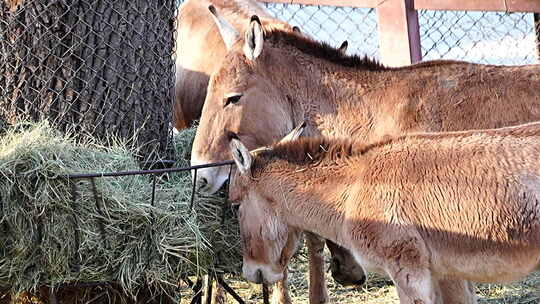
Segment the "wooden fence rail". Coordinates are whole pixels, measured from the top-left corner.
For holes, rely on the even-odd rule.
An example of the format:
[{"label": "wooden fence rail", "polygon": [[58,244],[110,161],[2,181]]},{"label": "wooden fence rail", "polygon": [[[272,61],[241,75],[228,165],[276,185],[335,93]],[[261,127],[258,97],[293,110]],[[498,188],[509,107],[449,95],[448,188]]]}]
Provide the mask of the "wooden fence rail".
[{"label": "wooden fence rail", "polygon": [[399,66],[408,65],[422,60],[418,15],[418,10],[444,10],[477,11],[530,12],[534,13],[535,26],[537,41],[540,41],[540,0],[259,0],[263,2],[290,4],[338,6],[365,8],[376,8],[377,12],[379,37],[379,47],[382,62],[389,66]]}]

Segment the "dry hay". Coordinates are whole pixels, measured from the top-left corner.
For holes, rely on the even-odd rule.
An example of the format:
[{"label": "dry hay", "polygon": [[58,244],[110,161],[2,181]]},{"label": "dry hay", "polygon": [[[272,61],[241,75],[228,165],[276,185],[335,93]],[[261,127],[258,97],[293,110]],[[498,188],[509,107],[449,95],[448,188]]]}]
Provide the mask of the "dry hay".
[{"label": "dry hay", "polygon": [[[83,143],[76,143],[70,135],[60,135],[46,123],[17,125],[0,137],[0,286],[11,286],[14,291],[31,290],[35,291],[42,285],[58,286],[63,283],[84,282],[115,282],[132,295],[143,285],[155,290],[172,293],[181,276],[205,273],[209,271],[237,272],[241,263],[236,218],[229,213],[222,224],[223,196],[196,197],[193,211],[189,210],[192,184],[189,172],[169,174],[168,178],[158,177],[154,207],[151,205],[152,179],[150,175],[95,179],[96,197],[92,185],[88,180],[71,181],[60,177],[67,174],[140,170],[129,148],[119,142],[109,147],[101,145],[90,139]],[[190,129],[178,134],[176,148],[183,157],[188,156],[195,130]],[[76,199],[73,198],[72,184],[77,186]],[[182,158],[178,165],[185,165],[189,162]]]}]

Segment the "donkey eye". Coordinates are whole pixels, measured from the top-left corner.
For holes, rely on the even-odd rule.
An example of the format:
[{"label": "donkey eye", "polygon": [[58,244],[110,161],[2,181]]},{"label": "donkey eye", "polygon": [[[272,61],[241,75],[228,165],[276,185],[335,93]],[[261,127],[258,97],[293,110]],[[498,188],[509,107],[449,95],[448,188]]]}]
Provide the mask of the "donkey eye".
[{"label": "donkey eye", "polygon": [[228,106],[230,104],[234,104],[240,101],[240,100],[243,95],[244,94],[234,94],[236,95],[232,95],[225,98],[224,107]]}]

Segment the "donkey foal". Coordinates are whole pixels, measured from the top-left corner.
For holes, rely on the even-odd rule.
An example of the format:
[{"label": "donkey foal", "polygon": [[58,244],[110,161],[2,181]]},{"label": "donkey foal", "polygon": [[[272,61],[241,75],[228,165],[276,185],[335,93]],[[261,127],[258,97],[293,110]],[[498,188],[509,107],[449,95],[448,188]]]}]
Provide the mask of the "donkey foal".
[{"label": "donkey foal", "polygon": [[[244,274],[248,279],[271,282],[280,279],[285,263],[280,258],[298,239],[299,232],[305,229],[351,250],[357,262],[366,269],[387,274],[395,283],[401,303],[441,303],[446,281],[458,279],[480,282],[504,282],[516,280],[539,268],[540,264],[540,122],[514,127],[489,130],[407,135],[368,145],[344,140],[317,138],[306,138],[251,152],[232,134],[230,146],[239,172],[234,179],[230,197],[239,207],[240,231],[244,246]],[[465,302],[472,299],[444,299],[444,303]]]}]

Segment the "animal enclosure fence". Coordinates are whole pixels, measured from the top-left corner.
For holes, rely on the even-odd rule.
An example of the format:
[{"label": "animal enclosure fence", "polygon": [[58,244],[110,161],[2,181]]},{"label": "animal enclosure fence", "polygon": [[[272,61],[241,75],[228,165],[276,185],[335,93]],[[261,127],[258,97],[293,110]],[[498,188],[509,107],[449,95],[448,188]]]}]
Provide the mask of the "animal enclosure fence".
[{"label": "animal enclosure fence", "polygon": [[140,156],[144,159],[162,157],[167,154],[172,104],[172,89],[174,81],[174,63],[171,55],[174,44],[174,19],[176,12],[175,0],[137,1],[88,0],[68,1],[7,0],[0,2],[0,117],[12,124],[18,121],[36,121],[47,119],[60,129],[103,138],[111,134],[120,138],[133,141],[135,146],[140,147]]},{"label": "animal enclosure fence", "polygon": [[[511,65],[537,63],[538,57],[537,38],[539,19],[533,12],[540,12],[540,3],[534,4],[530,1],[513,1],[514,6],[501,7],[488,3],[474,2],[468,6],[461,1],[443,1],[438,7],[435,1],[432,5],[425,1],[409,1],[399,0],[385,1],[383,6],[376,1],[305,0],[285,1],[264,0],[266,7],[273,16],[298,26],[305,32],[320,40],[328,41],[331,45],[339,45],[344,39],[349,41],[349,52],[363,54],[377,58],[390,65],[401,65],[421,60],[444,59],[453,59],[490,64],[506,64]],[[386,23],[399,21],[400,16],[395,14],[395,10],[408,11],[403,28],[393,28]],[[417,22],[417,37],[414,36],[414,26]],[[408,40],[400,45],[400,40]],[[412,60],[406,56],[416,56]]]}]

